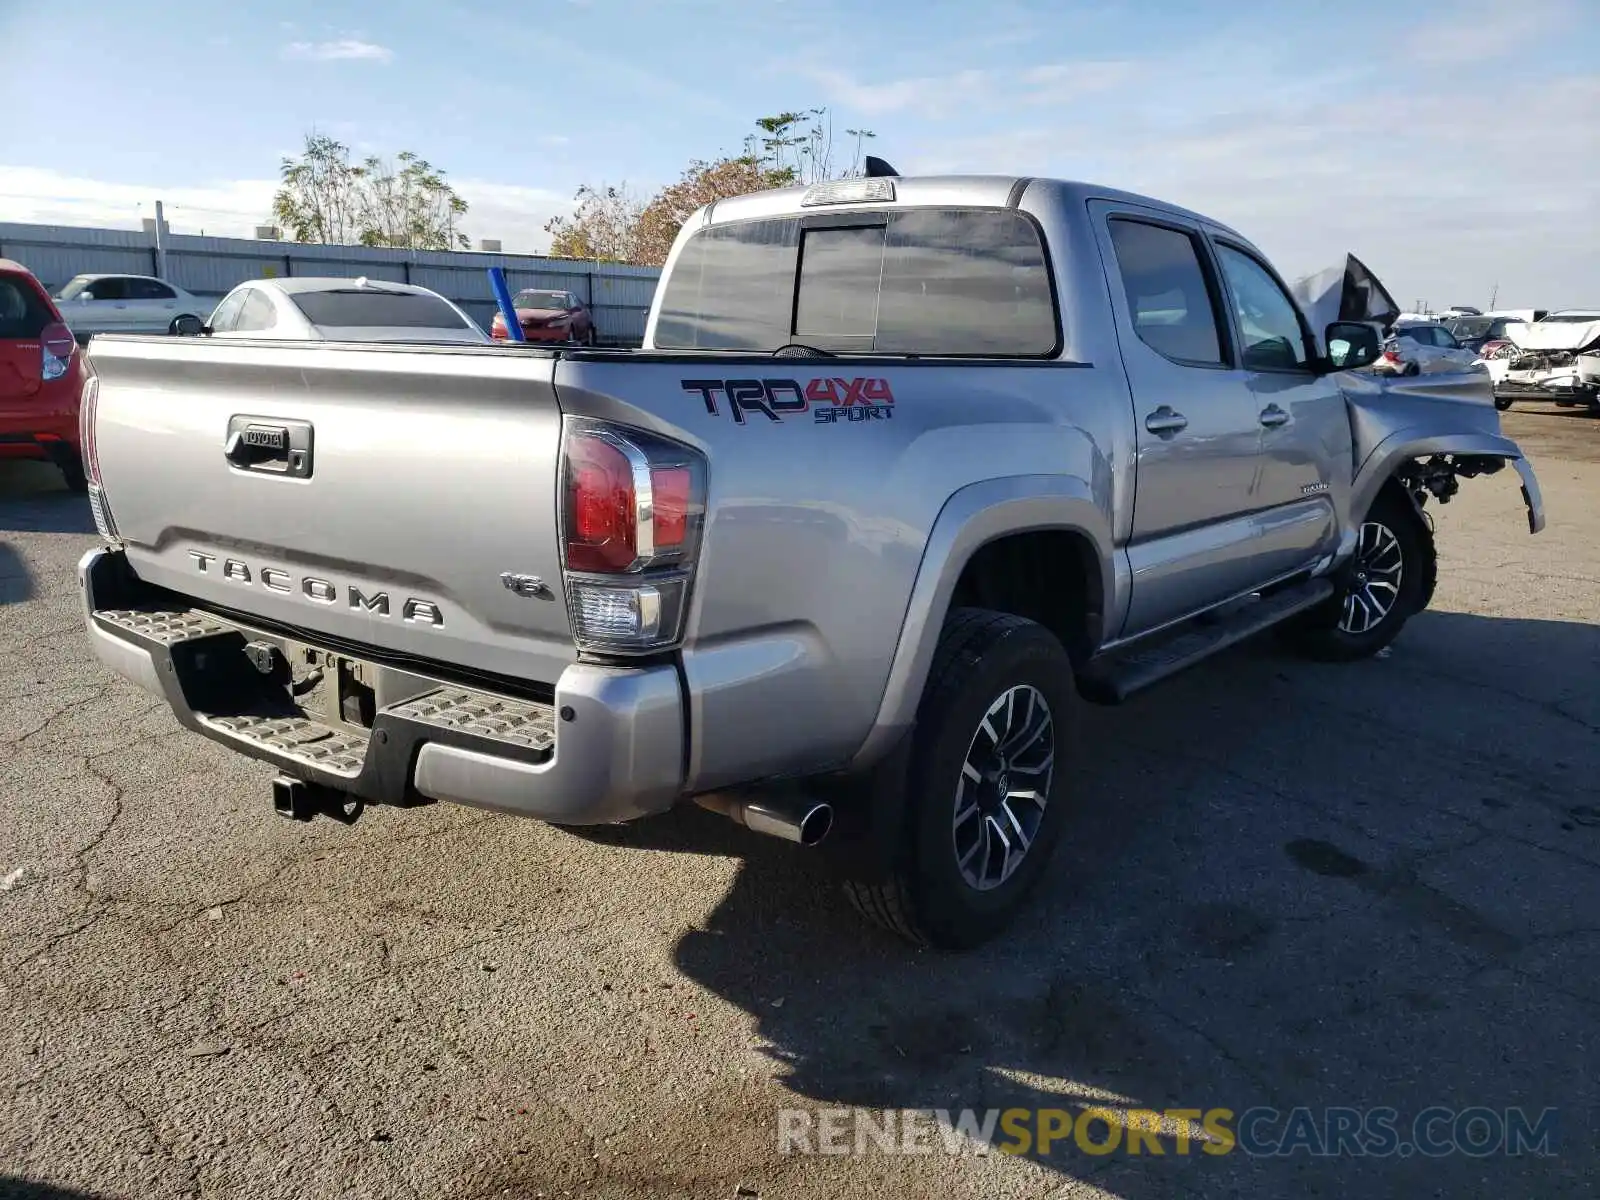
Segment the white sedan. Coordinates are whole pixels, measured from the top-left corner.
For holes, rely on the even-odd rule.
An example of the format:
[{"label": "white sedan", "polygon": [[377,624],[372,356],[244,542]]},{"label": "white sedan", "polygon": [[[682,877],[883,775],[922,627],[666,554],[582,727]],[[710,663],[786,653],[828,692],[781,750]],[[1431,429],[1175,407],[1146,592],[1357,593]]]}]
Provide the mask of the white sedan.
[{"label": "white sedan", "polygon": [[207,324],[196,320],[183,322],[178,333],[259,339],[412,342],[461,342],[489,344],[489,337],[464,310],[435,292],[419,286],[368,279],[300,277],[296,278],[249,280],[237,286],[218,303]]},{"label": "white sedan", "polygon": [[1463,348],[1454,336],[1439,322],[1400,319],[1396,322],[1384,344],[1382,356],[1369,368],[1378,374],[1401,375],[1415,375],[1420,373],[1461,372],[1477,369],[1477,354]]},{"label": "white sedan", "polygon": [[69,328],[81,338],[100,333],[174,333],[179,320],[185,317],[203,316],[210,304],[166,281],[150,276],[111,274],[80,274],[63,286],[55,295],[56,304]]}]

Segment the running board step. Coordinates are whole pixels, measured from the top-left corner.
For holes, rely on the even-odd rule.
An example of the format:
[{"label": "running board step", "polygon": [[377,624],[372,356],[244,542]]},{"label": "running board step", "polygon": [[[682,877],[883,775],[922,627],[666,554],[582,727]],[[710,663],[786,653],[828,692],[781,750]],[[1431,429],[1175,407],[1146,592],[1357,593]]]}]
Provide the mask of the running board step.
[{"label": "running board step", "polygon": [[1330,579],[1313,579],[1249,602],[1207,623],[1189,622],[1176,633],[1136,644],[1088,665],[1079,682],[1083,696],[1101,704],[1116,704],[1214,654],[1262,632],[1296,614],[1320,604],[1333,595],[1335,588]]}]

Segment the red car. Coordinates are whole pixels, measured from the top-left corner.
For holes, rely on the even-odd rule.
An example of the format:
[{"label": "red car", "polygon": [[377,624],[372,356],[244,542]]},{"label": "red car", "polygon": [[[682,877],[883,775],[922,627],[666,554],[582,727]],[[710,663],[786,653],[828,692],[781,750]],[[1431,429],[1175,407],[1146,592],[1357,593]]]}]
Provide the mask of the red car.
[{"label": "red car", "polygon": [[82,352],[46,290],[25,266],[0,258],[0,459],[41,459],[56,463],[71,490],[85,492],[87,483],[80,455],[79,403],[87,372]]},{"label": "red car", "polygon": [[[512,301],[527,342],[595,344],[596,334],[590,310],[570,292],[544,289],[529,289],[518,292]],[[507,340],[504,316],[497,310],[491,323],[490,336],[498,340]]]}]

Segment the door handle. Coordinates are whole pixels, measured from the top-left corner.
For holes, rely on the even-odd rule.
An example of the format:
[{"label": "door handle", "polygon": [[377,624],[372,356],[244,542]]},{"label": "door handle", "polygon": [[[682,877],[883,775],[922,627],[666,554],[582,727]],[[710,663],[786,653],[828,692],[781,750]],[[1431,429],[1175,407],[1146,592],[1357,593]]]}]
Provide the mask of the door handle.
[{"label": "door handle", "polygon": [[1187,419],[1183,414],[1176,412],[1167,405],[1163,405],[1145,418],[1145,427],[1150,433],[1163,434],[1175,433],[1187,427]]},{"label": "door handle", "polygon": [[1271,428],[1279,427],[1289,422],[1291,418],[1289,413],[1273,403],[1262,411],[1259,418],[1262,425]]}]

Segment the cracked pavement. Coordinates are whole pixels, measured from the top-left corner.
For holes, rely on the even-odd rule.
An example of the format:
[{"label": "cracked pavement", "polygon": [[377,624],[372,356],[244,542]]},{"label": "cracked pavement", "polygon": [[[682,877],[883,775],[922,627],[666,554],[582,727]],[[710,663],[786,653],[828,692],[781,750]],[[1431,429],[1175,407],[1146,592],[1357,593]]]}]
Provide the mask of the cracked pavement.
[{"label": "cracked pavement", "polygon": [[[368,811],[356,825],[288,823],[270,812],[269,768],[180,729],[159,702],[100,669],[79,630],[73,564],[94,541],[85,508],[44,469],[9,463],[0,478],[0,1010],[0,1196],[725,1197],[1589,1196],[1596,1180],[1600,988],[1600,422],[1520,405],[1505,421],[1535,460],[1551,519],[1545,534],[1528,537],[1511,473],[1468,482],[1449,507],[1432,506],[1442,555],[1438,594],[1384,659],[1347,667],[1301,663],[1264,642],[1240,648],[1119,709],[1086,711],[1073,823],[1046,888],[1007,939],[962,959],[913,952],[855,918],[816,859],[697,810],[587,836],[456,807]],[[1390,1106],[1406,1120],[1429,1106],[1559,1109],[1554,1157],[1287,1157],[1085,1154],[1067,1141],[1046,1156],[801,1156],[776,1153],[780,1108],[1078,1107],[1098,1101],[1159,1108]]]}]

